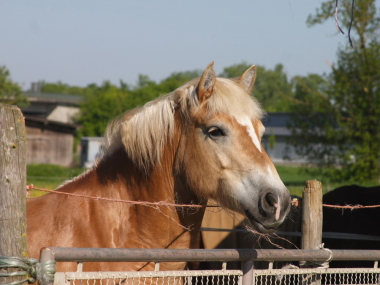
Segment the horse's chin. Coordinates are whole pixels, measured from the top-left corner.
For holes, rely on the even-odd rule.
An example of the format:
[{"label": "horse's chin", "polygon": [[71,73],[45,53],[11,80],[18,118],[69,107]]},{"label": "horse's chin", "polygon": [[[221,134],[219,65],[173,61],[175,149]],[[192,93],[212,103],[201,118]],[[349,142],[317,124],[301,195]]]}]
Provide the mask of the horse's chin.
[{"label": "horse's chin", "polygon": [[266,227],[262,224],[252,220],[249,220],[249,222],[251,225],[254,231],[257,231],[258,233],[265,234],[269,234],[273,233],[278,229],[274,228],[270,228]]},{"label": "horse's chin", "polygon": [[249,221],[249,222],[253,229],[260,233],[267,234],[269,234],[274,232],[278,229],[275,227],[270,227],[266,226],[257,219],[249,210],[245,210],[245,213]]}]

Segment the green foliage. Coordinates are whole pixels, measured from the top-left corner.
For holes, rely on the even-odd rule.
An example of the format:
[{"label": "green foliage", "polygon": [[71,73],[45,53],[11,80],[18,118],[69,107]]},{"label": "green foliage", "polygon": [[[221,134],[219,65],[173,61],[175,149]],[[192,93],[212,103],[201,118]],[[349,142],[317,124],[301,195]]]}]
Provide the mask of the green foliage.
[{"label": "green foliage", "polygon": [[[109,82],[105,82],[100,86],[93,84],[88,86],[79,92],[84,95],[84,101],[81,105],[81,115],[77,122],[83,126],[77,136],[102,136],[109,121],[128,110],[137,107],[142,106],[149,101],[156,99],[158,96],[169,93],[195,77],[200,77],[201,71],[189,71],[187,72],[180,72],[174,73],[159,83],[154,82],[147,75],[139,75],[136,85],[132,87],[121,80],[119,87],[114,85]],[[60,90],[70,90],[66,92],[71,92],[73,89],[63,84],[58,83],[55,87],[54,84],[46,84],[46,86],[51,86],[51,90],[56,90],[64,88]]]},{"label": "green foliage", "polygon": [[[350,181],[356,183],[371,181],[379,181],[380,173],[380,127],[379,123],[380,113],[380,43],[375,35],[379,28],[379,18],[376,14],[375,1],[362,1],[356,1],[353,29],[354,33],[354,48],[339,48],[337,55],[338,59],[329,76],[324,78],[311,74],[308,78],[294,78],[295,102],[293,106],[294,116],[291,142],[296,148],[298,154],[308,157],[310,161],[320,166],[320,172],[333,181]],[[311,25],[322,22],[332,15],[335,1],[323,2],[321,10],[317,10],[317,15],[309,17],[308,21]],[[345,9],[342,13],[342,25],[347,28],[350,18],[348,7],[348,1],[342,1]]]},{"label": "green foliage", "polygon": [[274,149],[276,145],[276,141],[275,136],[272,129],[271,128],[270,133],[268,137],[268,145],[269,149],[273,149],[272,150]]},{"label": "green foliage", "polygon": [[269,70],[261,66],[257,66],[257,77],[253,92],[254,95],[263,107],[265,111],[270,112],[285,112],[289,111],[290,106],[290,102],[293,100],[292,87],[291,83],[289,82],[286,74],[283,69],[283,64],[277,64],[273,70]]},{"label": "green foliage", "polygon": [[8,69],[4,66],[0,66],[0,103],[11,104],[11,105],[16,104],[20,106],[24,106],[28,105],[28,101],[27,99],[22,93],[21,87],[10,79],[10,73]]},{"label": "green foliage", "polygon": [[81,115],[77,122],[83,126],[79,131],[79,136],[102,136],[109,121],[131,107],[130,93],[128,88],[119,88],[109,82],[105,82],[100,86],[93,84],[88,86],[84,91],[84,98],[83,102],[80,106],[81,111]]},{"label": "green foliage", "polygon": [[[339,3],[340,6],[338,15],[339,23],[343,28],[344,30],[348,31],[352,19],[353,22],[351,29],[354,35],[355,34],[354,40],[359,47],[365,47],[367,43],[378,36],[378,32],[380,27],[380,19],[376,5],[376,0],[356,0],[353,11],[353,17],[351,16],[352,0],[340,0]],[[317,9],[315,15],[309,15],[307,22],[308,26],[313,26],[317,24],[320,24],[333,17],[335,10],[335,6],[336,0],[330,0],[322,3],[320,9]]]},{"label": "green foliage", "polygon": [[84,92],[85,88],[80,87],[76,86],[69,86],[68,84],[62,83],[63,82],[59,81],[56,83],[48,83],[43,81],[42,83],[41,81],[41,92],[48,93],[66,94],[83,95],[85,91]]},{"label": "green foliage", "polygon": [[246,62],[243,62],[239,64],[235,64],[231,66],[224,68],[222,73],[219,74],[220,77],[229,78],[236,78],[241,76],[248,68],[252,66],[253,65]]},{"label": "green foliage", "polygon": [[340,50],[338,62],[331,75],[331,84],[329,92],[335,110],[336,118],[339,128],[334,135],[341,140],[340,148],[342,159],[342,170],[338,172],[343,180],[349,178],[361,181],[365,181],[371,179],[379,179],[380,169],[380,127],[379,123],[380,113],[380,43],[376,42],[370,42],[367,48],[362,48],[350,50]]},{"label": "green foliage", "polygon": [[[77,137],[86,136],[102,136],[107,125],[110,120],[128,110],[137,107],[142,106],[149,101],[156,99],[159,96],[173,91],[187,82],[197,77],[201,77],[202,70],[193,70],[195,71],[175,72],[158,83],[152,80],[147,75],[139,75],[137,82],[133,87],[120,80],[120,86],[114,85],[107,81],[100,85],[92,84],[85,87],[70,86],[61,82],[53,83],[42,82],[42,92],[83,95],[84,99],[81,105],[81,114],[77,121],[82,127],[79,131]],[[253,93],[266,111],[289,111],[289,102],[292,98],[291,84],[288,80],[282,65],[278,64],[273,71],[260,66],[257,67],[258,75]],[[239,64],[233,65],[225,68],[219,76],[230,78],[238,77],[252,65],[244,62]]]}]

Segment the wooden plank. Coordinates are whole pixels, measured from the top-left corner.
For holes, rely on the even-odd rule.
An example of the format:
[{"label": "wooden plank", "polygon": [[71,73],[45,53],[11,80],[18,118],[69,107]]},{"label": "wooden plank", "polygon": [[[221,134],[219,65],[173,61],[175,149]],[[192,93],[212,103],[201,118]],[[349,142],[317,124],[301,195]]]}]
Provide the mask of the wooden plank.
[{"label": "wooden plank", "polygon": [[[4,256],[27,257],[26,222],[26,159],[26,135],[23,115],[18,107],[4,104],[0,104],[0,242],[0,255]],[[18,280],[23,280],[25,276],[13,277],[2,278],[2,283],[7,283]]]}]

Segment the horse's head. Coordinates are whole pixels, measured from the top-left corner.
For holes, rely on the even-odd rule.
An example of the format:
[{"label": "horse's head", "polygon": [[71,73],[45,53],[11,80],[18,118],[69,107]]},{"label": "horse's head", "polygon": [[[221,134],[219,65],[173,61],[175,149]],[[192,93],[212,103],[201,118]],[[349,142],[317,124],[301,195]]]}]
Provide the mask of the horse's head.
[{"label": "horse's head", "polygon": [[261,121],[263,112],[254,98],[250,96],[256,77],[256,69],[253,65],[239,78],[232,79],[216,78],[212,62],[205,70],[200,79],[194,80],[176,90],[173,97],[179,107],[181,116],[182,132],[178,151],[177,167],[178,171],[182,172],[188,185],[198,196],[213,199],[227,208],[244,214],[258,231],[266,233],[274,231],[283,221],[290,208],[290,199],[289,192],[281,180],[271,160],[260,142],[265,129]]}]

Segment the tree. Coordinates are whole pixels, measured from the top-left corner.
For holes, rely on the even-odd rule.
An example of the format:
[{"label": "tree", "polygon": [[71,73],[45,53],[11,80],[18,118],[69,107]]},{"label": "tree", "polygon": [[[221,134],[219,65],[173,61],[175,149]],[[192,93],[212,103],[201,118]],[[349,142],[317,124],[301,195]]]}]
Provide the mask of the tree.
[{"label": "tree", "polygon": [[[295,109],[292,141],[298,153],[307,157],[326,171],[332,180],[341,181],[362,182],[379,179],[380,167],[380,67],[380,44],[378,37],[380,19],[376,12],[375,0],[357,0],[353,12],[354,17],[352,26],[353,38],[353,48],[345,47],[339,47],[337,54],[337,61],[332,67],[332,72],[326,77],[327,83],[318,84],[318,80],[304,81],[295,85],[295,99],[298,100]],[[321,7],[314,16],[309,16],[308,21],[309,25],[321,23],[333,15],[335,7],[335,1],[323,2]],[[344,9],[340,15],[340,22],[344,28],[348,29],[351,19],[350,0],[342,0]]]},{"label": "tree", "polygon": [[[352,30],[356,37],[355,41],[356,43],[355,48],[362,47],[366,47],[367,42],[374,40],[378,33],[380,26],[380,17],[379,17],[376,5],[376,0],[356,0],[353,8],[352,5],[352,0],[341,0],[339,2],[343,9],[340,9],[340,13],[338,14],[339,22],[346,30],[349,30],[351,25]],[[317,24],[320,24],[333,17],[335,12],[336,0],[331,0],[322,3],[320,9],[317,8],[315,15],[309,15],[307,22],[308,26],[313,26]]]},{"label": "tree", "polygon": [[0,66],[0,102],[3,103],[14,105],[25,106],[29,103],[27,99],[22,93],[21,87],[10,79],[10,73],[8,69],[4,66]]},{"label": "tree", "polygon": [[69,95],[83,95],[84,93],[84,88],[76,86],[71,86],[60,81],[56,83],[48,83],[44,81],[42,82],[41,83],[41,92],[48,93],[71,94]]},{"label": "tree", "polygon": [[122,114],[123,112],[131,107],[129,97],[130,96],[128,88],[119,88],[107,81],[100,86],[95,85],[97,84],[92,84],[86,87],[84,91],[84,100],[80,107],[80,116],[77,122],[83,126],[79,131],[79,136],[102,136],[109,121],[118,115]]}]

